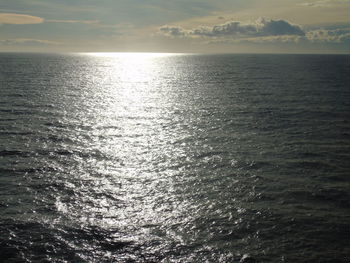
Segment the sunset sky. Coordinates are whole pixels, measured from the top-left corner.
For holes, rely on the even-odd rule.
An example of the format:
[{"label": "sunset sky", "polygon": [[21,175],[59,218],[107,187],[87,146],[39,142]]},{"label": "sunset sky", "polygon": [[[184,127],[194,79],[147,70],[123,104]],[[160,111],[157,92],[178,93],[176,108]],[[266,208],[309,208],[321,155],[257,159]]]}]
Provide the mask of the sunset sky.
[{"label": "sunset sky", "polygon": [[269,53],[273,52],[304,53],[350,53],[350,0],[185,0],[0,0],[0,51],[38,51],[53,52],[57,51],[80,52],[172,52],[237,53],[244,52]]}]

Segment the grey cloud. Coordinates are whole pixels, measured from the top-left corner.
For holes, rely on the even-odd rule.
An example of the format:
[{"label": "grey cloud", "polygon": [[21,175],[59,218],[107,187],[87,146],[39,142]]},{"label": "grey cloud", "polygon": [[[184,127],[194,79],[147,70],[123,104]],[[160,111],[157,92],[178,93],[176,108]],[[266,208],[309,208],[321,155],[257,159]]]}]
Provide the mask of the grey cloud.
[{"label": "grey cloud", "polygon": [[274,20],[261,18],[252,23],[243,23],[239,21],[230,21],[223,24],[208,27],[204,26],[190,29],[186,29],[176,26],[164,26],[160,28],[160,34],[163,35],[173,37],[201,38],[206,39],[211,42],[240,43],[244,42],[257,43],[270,43],[274,42],[279,43],[299,43],[303,42],[320,43],[350,43],[350,28],[320,29],[305,31],[299,26],[292,24],[285,20]]},{"label": "grey cloud", "polygon": [[343,29],[338,29],[330,30],[322,29],[314,30],[306,32],[305,36],[297,35],[290,35],[268,36],[236,39],[235,42],[244,43],[244,42],[248,43],[331,43],[335,44],[346,43],[350,43],[350,28],[345,28]]},{"label": "grey cloud", "polygon": [[47,40],[35,39],[24,39],[19,38],[21,39],[8,39],[0,40],[0,45],[8,45],[12,46],[17,45],[36,46],[49,45],[57,45],[60,43],[56,42]]},{"label": "grey cloud", "polygon": [[165,25],[166,26],[163,26],[159,29],[160,33],[166,35],[166,36],[179,37],[188,35],[188,32],[182,28],[180,27],[173,26],[169,26]]},{"label": "grey cloud", "polygon": [[283,20],[271,20],[261,19],[260,22],[261,31],[263,35],[270,35],[274,36],[287,35],[295,35],[304,36],[305,32],[302,30],[300,26],[291,24],[287,21]]},{"label": "grey cloud", "polygon": [[289,35],[282,35],[280,36],[272,36],[256,37],[234,38],[215,38],[211,39],[206,43],[211,43],[234,44],[238,43],[239,44],[267,44],[271,43],[290,44],[300,43],[306,40],[304,39],[307,39],[303,36]]},{"label": "grey cloud", "polygon": [[193,29],[190,33],[190,34],[200,36],[211,36],[215,37],[216,36],[228,36],[230,35],[234,36],[241,35],[253,35],[257,33],[257,29],[256,26],[250,25],[245,25],[240,23],[240,22],[233,21],[221,25],[217,25],[212,27],[204,27]]},{"label": "grey cloud", "polygon": [[307,39],[311,41],[312,42],[322,42],[335,43],[339,43],[346,42],[349,37],[350,33],[350,28],[344,28],[340,29],[334,29],[330,30],[324,29],[320,29],[307,32]]},{"label": "grey cloud", "polygon": [[343,34],[341,37],[340,35],[340,42],[350,43],[350,33],[345,33],[347,34]]},{"label": "grey cloud", "polygon": [[305,38],[304,36],[290,35],[281,35],[279,36],[270,36],[264,37],[248,38],[242,39],[238,42],[242,43],[244,42],[255,43],[298,43],[306,39]]},{"label": "grey cloud", "polygon": [[328,5],[327,1],[318,1],[314,2],[307,2],[299,4],[300,6],[313,7],[326,7]]},{"label": "grey cloud", "polygon": [[320,1],[308,2],[307,2],[299,4],[298,5],[309,7],[331,7],[338,4],[350,4],[349,0],[318,0]]},{"label": "grey cloud", "polygon": [[189,30],[186,30],[180,27],[172,26],[165,26],[160,28],[160,32],[166,35],[175,37],[178,36],[186,36],[191,37],[195,36],[212,37],[259,37],[272,36],[293,35],[304,36],[305,33],[298,25],[294,25],[284,20],[273,20],[261,18],[253,23],[243,23],[239,21],[230,21],[226,23],[220,25],[216,25],[212,27],[200,27]]},{"label": "grey cloud", "polygon": [[292,35],[306,35],[303,31],[299,26],[290,24],[290,23],[284,20],[271,20],[263,18],[259,18],[255,23],[248,24],[244,24],[240,22],[236,21],[231,21],[224,24],[215,26],[211,30],[205,32],[201,32],[197,30],[194,31],[193,34],[201,34],[215,36],[222,36],[220,35],[228,36],[232,35],[233,36],[269,36]]}]

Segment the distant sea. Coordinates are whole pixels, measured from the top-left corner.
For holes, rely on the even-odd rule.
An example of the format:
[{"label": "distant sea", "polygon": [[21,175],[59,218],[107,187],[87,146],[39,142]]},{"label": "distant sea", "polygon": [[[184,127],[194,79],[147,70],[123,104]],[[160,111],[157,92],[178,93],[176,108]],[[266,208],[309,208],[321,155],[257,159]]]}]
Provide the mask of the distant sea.
[{"label": "distant sea", "polygon": [[79,262],[273,262],[350,262],[350,55],[253,55],[127,54],[46,54],[0,53],[0,263]]}]

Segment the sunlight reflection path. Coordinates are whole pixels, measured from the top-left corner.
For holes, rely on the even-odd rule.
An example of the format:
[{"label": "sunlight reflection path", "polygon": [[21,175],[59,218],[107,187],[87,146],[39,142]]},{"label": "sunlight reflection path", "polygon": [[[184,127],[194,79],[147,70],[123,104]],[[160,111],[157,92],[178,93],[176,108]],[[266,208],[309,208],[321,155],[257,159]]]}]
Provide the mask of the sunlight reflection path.
[{"label": "sunlight reflection path", "polygon": [[78,222],[95,225],[106,228],[116,228],[122,231],[133,233],[133,237],[146,238],[149,234],[159,236],[160,232],[164,232],[164,238],[173,226],[183,221],[187,205],[176,186],[176,176],[182,172],[177,167],[179,160],[186,159],[186,145],[179,146],[173,142],[183,137],[187,130],[174,126],[173,113],[177,99],[171,95],[176,88],[170,80],[174,77],[174,69],[168,57],[178,57],[180,54],[128,53],[90,53],[85,55],[91,59],[91,72],[85,75],[87,86],[76,107],[81,122],[85,127],[89,124],[88,130],[84,131],[88,136],[80,142],[85,149],[99,154],[86,159],[76,159],[76,165],[71,172],[80,171],[73,182],[68,185],[75,194],[73,196],[61,197],[56,200],[56,206],[59,211],[71,218],[75,218]]}]

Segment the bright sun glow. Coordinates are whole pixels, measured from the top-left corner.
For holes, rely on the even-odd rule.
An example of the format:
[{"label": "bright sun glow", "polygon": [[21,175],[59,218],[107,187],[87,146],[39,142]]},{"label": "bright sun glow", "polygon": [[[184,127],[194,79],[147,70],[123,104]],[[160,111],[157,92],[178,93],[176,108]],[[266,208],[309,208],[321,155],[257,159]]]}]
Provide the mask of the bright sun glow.
[{"label": "bright sun glow", "polygon": [[112,58],[132,58],[145,59],[152,58],[163,57],[179,55],[179,53],[157,53],[139,52],[96,52],[92,53],[82,53],[84,54],[93,56],[97,57]]},{"label": "bright sun glow", "polygon": [[179,54],[157,53],[102,53],[83,53],[82,55],[92,58],[93,63],[99,70],[104,77],[102,82],[111,83],[116,83],[112,86],[108,85],[103,88],[108,89],[108,93],[114,98],[114,102],[111,102],[110,109],[113,111],[115,107],[120,111],[120,105],[125,105],[121,108],[125,110],[125,114],[136,111],[140,113],[144,112],[148,102],[155,90],[158,77],[163,71],[164,74],[164,63],[163,58],[170,56],[174,56]]}]

